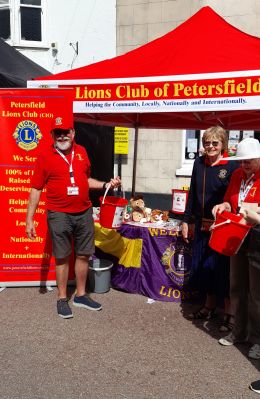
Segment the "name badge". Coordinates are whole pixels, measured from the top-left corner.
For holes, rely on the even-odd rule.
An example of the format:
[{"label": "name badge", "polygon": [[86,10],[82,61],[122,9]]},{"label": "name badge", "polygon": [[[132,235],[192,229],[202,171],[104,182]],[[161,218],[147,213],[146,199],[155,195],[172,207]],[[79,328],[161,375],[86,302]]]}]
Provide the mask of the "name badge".
[{"label": "name badge", "polygon": [[74,195],[79,195],[79,187],[75,186],[71,187],[67,187],[67,195],[71,196]]}]

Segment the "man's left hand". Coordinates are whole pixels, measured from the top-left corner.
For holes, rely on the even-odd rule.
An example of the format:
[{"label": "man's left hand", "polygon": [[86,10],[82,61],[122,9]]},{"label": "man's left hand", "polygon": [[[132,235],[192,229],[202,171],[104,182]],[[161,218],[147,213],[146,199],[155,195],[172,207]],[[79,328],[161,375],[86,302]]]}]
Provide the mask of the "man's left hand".
[{"label": "man's left hand", "polygon": [[111,178],[111,180],[107,183],[110,184],[111,188],[113,188],[113,189],[118,187],[121,186],[122,182],[121,184],[121,180],[119,176],[114,177],[116,178]]}]

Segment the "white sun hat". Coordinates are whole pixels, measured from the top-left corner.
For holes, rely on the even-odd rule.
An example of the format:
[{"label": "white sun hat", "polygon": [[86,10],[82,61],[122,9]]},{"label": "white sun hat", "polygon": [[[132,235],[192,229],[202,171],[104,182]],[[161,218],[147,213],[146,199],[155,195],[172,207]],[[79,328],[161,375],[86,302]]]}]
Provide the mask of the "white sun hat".
[{"label": "white sun hat", "polygon": [[244,138],[237,146],[237,148],[236,155],[222,158],[224,160],[244,160],[251,159],[260,158],[260,143],[258,139],[252,138]]}]

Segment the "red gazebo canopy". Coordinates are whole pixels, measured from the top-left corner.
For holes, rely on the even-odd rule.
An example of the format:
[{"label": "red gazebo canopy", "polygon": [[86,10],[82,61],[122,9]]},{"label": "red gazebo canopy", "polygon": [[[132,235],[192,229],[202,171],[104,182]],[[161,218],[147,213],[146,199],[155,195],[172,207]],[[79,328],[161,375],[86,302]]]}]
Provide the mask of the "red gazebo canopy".
[{"label": "red gazebo canopy", "polygon": [[175,29],[163,36],[123,55],[86,66],[38,79],[28,83],[28,87],[73,87],[75,91],[74,112],[78,118],[91,123],[122,126],[137,126],[145,128],[202,129],[215,124],[220,124],[227,129],[258,129],[260,125],[260,39],[243,32],[228,23],[209,7],[204,7]]}]

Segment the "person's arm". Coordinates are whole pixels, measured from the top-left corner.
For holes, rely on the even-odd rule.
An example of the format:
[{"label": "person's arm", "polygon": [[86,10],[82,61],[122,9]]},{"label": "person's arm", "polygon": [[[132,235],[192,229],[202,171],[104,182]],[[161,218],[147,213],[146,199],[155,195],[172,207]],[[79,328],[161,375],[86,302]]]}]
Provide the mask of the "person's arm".
[{"label": "person's arm", "polygon": [[100,181],[96,179],[91,178],[88,178],[89,187],[90,189],[99,190],[106,189],[108,185],[109,184],[110,184],[112,189],[121,186],[121,181],[119,176],[113,178],[108,182]]},{"label": "person's arm", "polygon": [[182,222],[181,227],[181,231],[183,240],[188,243],[189,241],[188,237],[189,233],[189,228],[188,223],[184,222]]},{"label": "person's arm", "polygon": [[191,221],[193,217],[194,209],[194,200],[196,197],[196,181],[197,163],[197,159],[194,163],[190,182],[190,186],[188,195],[188,199],[183,217],[181,226],[181,230],[183,239],[185,242],[189,242],[188,238],[189,234],[191,234],[194,232],[189,231],[189,224]]},{"label": "person's arm", "polygon": [[258,208],[257,211],[253,211],[249,209],[247,211],[246,209],[241,212],[242,215],[246,221],[252,224],[256,224],[259,225],[260,223],[260,208]]},{"label": "person's arm", "polygon": [[27,208],[26,221],[26,233],[28,238],[34,240],[36,237],[36,231],[34,223],[34,215],[39,203],[40,198],[42,191],[34,188],[32,188],[29,196],[29,200]]},{"label": "person's arm", "polygon": [[184,223],[189,224],[193,219],[195,205],[197,188],[197,173],[199,173],[199,159],[197,158],[194,162],[192,173],[190,181],[190,188],[189,188],[187,204],[186,203],[185,211],[183,215],[183,219],[182,219]]}]

